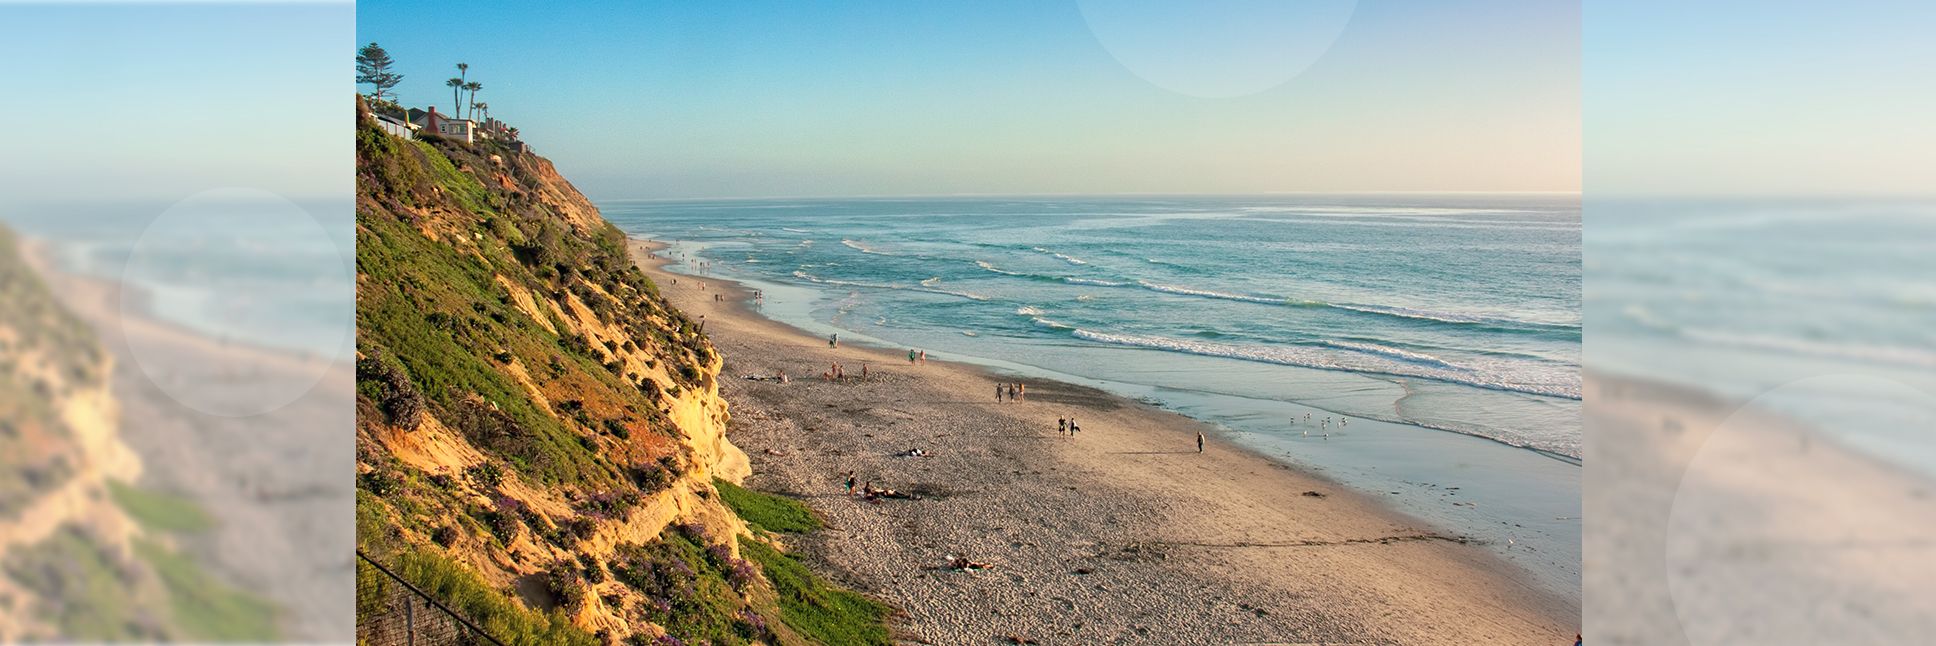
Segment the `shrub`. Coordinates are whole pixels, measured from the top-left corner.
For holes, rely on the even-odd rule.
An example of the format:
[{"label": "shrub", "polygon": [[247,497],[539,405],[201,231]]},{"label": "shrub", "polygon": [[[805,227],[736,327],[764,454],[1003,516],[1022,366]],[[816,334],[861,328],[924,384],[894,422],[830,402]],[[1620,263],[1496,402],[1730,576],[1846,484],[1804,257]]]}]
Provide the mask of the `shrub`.
[{"label": "shrub", "polygon": [[409,430],[415,430],[422,422],[426,408],[425,401],[405,371],[378,350],[371,350],[357,364],[357,374],[359,393],[371,397],[394,425]]}]

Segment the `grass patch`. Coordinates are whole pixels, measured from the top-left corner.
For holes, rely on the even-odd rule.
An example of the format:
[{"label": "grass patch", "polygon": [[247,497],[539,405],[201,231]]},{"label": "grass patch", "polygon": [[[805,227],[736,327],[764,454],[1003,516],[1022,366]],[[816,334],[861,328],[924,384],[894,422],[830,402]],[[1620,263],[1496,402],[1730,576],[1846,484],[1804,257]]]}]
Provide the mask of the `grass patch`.
[{"label": "grass patch", "polygon": [[741,538],[741,554],[761,566],[776,591],[783,621],[788,626],[814,642],[827,644],[892,645],[891,635],[885,622],[893,610],[886,605],[858,593],[838,588],[812,572],[796,559],[758,541]]},{"label": "grass patch", "polygon": [[220,641],[272,641],[278,634],[275,626],[276,610],[271,604],[243,591],[237,590],[211,578],[189,559],[154,542],[142,540],[135,543],[136,554],[155,568],[168,592],[170,611],[175,624],[186,636],[197,640]]},{"label": "grass patch", "polygon": [[724,480],[715,479],[714,483],[722,499],[737,515],[750,524],[767,531],[785,533],[804,533],[818,529],[823,525],[806,505],[790,498],[749,490]]},{"label": "grass patch", "polygon": [[108,483],[111,496],[118,506],[143,526],[155,530],[179,533],[198,533],[208,531],[214,527],[214,520],[196,504],[185,498],[155,491],[146,490],[111,479]]},{"label": "grass patch", "polygon": [[[485,631],[508,644],[576,645],[595,646],[598,640],[571,624],[562,612],[541,613],[526,609],[507,594],[491,588],[469,570],[439,555],[422,551],[411,550],[399,553],[390,568],[400,576],[467,618]],[[384,584],[392,583],[385,577]]]}]

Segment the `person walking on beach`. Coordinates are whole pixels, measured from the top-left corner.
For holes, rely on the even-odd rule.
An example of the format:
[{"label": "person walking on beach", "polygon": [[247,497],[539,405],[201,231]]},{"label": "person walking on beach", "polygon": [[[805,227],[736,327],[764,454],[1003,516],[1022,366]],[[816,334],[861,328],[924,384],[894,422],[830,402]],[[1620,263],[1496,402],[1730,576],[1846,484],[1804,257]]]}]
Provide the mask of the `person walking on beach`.
[{"label": "person walking on beach", "polygon": [[924,349],[919,352],[919,363],[924,364],[926,363],[926,353]]},{"label": "person walking on beach", "polygon": [[1067,434],[1067,418],[1058,418],[1058,434]]},{"label": "person walking on beach", "polygon": [[915,349],[910,348],[908,351],[908,360],[911,366],[916,363],[916,358],[917,354]]},{"label": "person walking on beach", "polygon": [[1026,397],[1025,384],[1017,383],[1016,386],[1017,398],[1024,401]]},{"label": "person walking on beach", "polygon": [[1200,454],[1204,452],[1204,436],[1200,431],[1196,435],[1197,452]]},{"label": "person walking on beach", "polygon": [[830,335],[829,342],[830,348],[838,348],[838,334],[837,333]]},{"label": "person walking on beach", "polygon": [[865,379],[869,376],[868,364],[863,363],[861,374],[861,379]]},{"label": "person walking on beach", "polygon": [[1079,426],[1074,418],[1072,416],[1069,420],[1069,432],[1072,439],[1077,435],[1080,430]]}]

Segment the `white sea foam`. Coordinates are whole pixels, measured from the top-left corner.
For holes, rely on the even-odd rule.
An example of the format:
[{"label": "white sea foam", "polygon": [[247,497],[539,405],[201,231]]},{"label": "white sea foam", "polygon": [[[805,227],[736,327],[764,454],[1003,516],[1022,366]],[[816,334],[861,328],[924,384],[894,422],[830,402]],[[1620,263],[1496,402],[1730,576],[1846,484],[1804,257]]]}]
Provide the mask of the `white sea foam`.
[{"label": "white sea foam", "polygon": [[1375,352],[1357,352],[1346,354],[1305,346],[1250,346],[1183,340],[1154,336],[1099,332],[1078,328],[1071,333],[1076,337],[1096,342],[1139,347],[1182,353],[1319,369],[1419,378],[1489,389],[1580,400],[1581,387],[1578,373],[1556,369],[1543,374],[1522,370],[1510,375],[1441,361],[1435,364],[1400,359]]},{"label": "white sea foam", "polygon": [[1138,284],[1144,288],[1160,292],[1192,296],[1268,304],[1287,304],[1288,300],[1281,298],[1271,298],[1228,293],[1209,290],[1155,283],[1139,279]]},{"label": "white sea foam", "polygon": [[844,239],[840,242],[845,246],[867,254],[882,255],[896,255],[868,247],[862,243],[849,239]]},{"label": "white sea foam", "polygon": [[1072,264],[1079,265],[1087,265],[1088,263],[1081,259],[1040,247],[1032,247],[1032,249],[1038,252],[1048,254]]}]

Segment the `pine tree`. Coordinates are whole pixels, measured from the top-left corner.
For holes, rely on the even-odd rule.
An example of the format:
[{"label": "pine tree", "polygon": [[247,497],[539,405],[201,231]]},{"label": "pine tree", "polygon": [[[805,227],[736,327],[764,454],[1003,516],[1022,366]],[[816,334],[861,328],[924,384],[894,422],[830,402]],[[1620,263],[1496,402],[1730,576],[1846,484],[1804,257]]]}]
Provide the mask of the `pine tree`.
[{"label": "pine tree", "polygon": [[372,98],[382,99],[388,94],[390,89],[400,84],[403,75],[389,71],[393,61],[387,52],[374,41],[358,50],[356,61],[357,73],[356,82],[360,84],[366,83],[373,86]]}]

